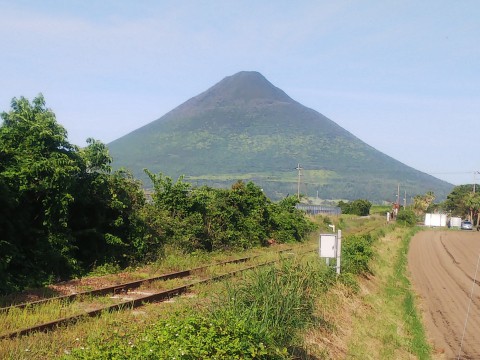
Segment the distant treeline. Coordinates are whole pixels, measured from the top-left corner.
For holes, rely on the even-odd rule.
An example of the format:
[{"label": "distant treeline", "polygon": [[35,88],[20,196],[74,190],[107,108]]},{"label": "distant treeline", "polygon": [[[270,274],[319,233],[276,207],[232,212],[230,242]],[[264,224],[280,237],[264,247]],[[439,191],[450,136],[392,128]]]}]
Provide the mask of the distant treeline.
[{"label": "distant treeline", "polygon": [[245,248],[266,244],[273,239],[277,242],[301,241],[314,225],[294,208],[297,199],[289,197],[275,204],[253,183],[236,182],[230,189],[216,189],[206,186],[196,188],[180,179],[175,181],[161,174],[146,173],[152,182],[154,189],[151,200],[146,198],[140,182],[123,170],[112,172],[110,155],[106,146],[97,140],[88,139],[86,147],[80,148],[68,142],[66,130],[56,122],[55,114],[45,106],[44,98],[40,95],[31,102],[24,98],[13,98],[10,111],[1,114],[0,139],[0,293],[5,293],[82,275],[101,265],[114,264],[120,267],[156,260],[162,255],[165,244],[171,244],[185,251],[205,250],[210,251],[233,248]]}]

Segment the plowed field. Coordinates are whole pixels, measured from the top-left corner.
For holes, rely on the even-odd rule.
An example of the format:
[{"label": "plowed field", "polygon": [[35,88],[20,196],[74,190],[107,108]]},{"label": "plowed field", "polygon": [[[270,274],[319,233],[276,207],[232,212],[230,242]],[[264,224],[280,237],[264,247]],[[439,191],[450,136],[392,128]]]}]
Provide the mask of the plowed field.
[{"label": "plowed field", "polygon": [[480,251],[480,232],[475,231],[435,230],[426,230],[418,233],[412,238],[408,256],[410,277],[414,288],[419,297],[428,338],[430,339],[435,349],[435,359],[480,359],[480,270],[478,266]]}]

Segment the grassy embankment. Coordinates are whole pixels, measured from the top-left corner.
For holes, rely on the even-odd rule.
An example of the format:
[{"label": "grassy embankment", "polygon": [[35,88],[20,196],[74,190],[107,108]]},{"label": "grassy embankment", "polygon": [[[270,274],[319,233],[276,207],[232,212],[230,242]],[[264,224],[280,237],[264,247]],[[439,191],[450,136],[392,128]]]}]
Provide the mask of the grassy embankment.
[{"label": "grassy embankment", "polygon": [[370,264],[371,273],[360,277],[360,291],[356,294],[352,294],[350,289],[339,285],[331,289],[319,303],[319,311],[324,314],[330,329],[310,333],[308,338],[319,359],[431,359],[431,349],[426,339],[423,325],[415,303],[415,297],[407,276],[407,253],[410,239],[417,230],[395,226],[392,230],[378,240],[374,245],[375,255]]},{"label": "grassy embankment", "polygon": [[[164,344],[169,344],[177,350],[179,358],[226,358],[235,354],[243,354],[244,358],[287,358],[294,353],[298,358],[323,359],[355,358],[360,359],[427,357],[428,349],[423,338],[421,324],[412,322],[415,312],[412,295],[405,277],[405,263],[409,232],[402,228],[380,230],[386,234],[374,243],[376,256],[371,265],[371,274],[357,282],[347,277],[347,281],[337,282],[315,253],[305,257],[293,256],[277,267],[267,268],[243,275],[242,281],[230,281],[227,286],[218,283],[199,286],[191,297],[182,298],[172,303],[146,306],[139,310],[104,315],[98,319],[87,319],[74,326],[47,334],[37,334],[1,344],[0,357],[14,359],[37,358],[57,358],[62,355],[75,358],[133,358],[170,358],[173,348]],[[336,225],[342,227],[344,235],[372,233],[381,226],[382,218],[367,219],[346,216],[336,220]],[[169,267],[175,267],[174,257],[170,257]],[[309,241],[313,244],[317,242],[318,234]],[[198,348],[207,353],[194,353]],[[324,219],[320,219],[321,225],[326,226]],[[412,336],[417,331],[419,336]]]}]

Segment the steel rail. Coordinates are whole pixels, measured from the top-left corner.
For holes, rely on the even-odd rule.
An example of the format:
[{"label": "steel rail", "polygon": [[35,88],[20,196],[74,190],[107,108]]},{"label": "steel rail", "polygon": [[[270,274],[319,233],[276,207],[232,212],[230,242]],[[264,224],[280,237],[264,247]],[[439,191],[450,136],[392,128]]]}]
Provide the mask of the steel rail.
[{"label": "steel rail", "polygon": [[125,283],[117,284],[97,289],[78,292],[71,294],[47,298],[35,301],[17,304],[13,304],[9,306],[0,308],[0,311],[8,311],[13,308],[24,309],[22,308],[32,307],[58,300],[63,301],[72,301],[81,296],[101,296],[123,292],[137,288],[144,284],[155,281],[164,280],[168,280],[178,278],[183,278],[191,275],[196,272],[215,266],[244,262],[252,260],[258,257],[259,255],[241,258],[232,260],[228,260],[195,268],[170,273],[148,278]]},{"label": "steel rail", "polygon": [[[162,302],[174,296],[178,296],[186,292],[192,287],[204,283],[222,280],[242,272],[254,269],[258,267],[269,265],[279,261],[280,260],[272,260],[263,263],[236,270],[223,274],[214,276],[201,280],[197,280],[185,285],[171,289],[153,293],[133,299],[87,311],[80,314],[70,316],[15,331],[0,335],[0,340],[6,339],[10,339],[36,332],[46,332],[57,328],[63,325],[73,324],[84,318],[99,316],[104,312],[109,312],[118,311],[124,309],[131,309],[136,308],[150,302]],[[297,255],[303,255],[310,252],[316,251],[316,249],[311,249]],[[283,250],[277,253],[285,252],[289,250]],[[235,261],[229,261],[228,263],[232,263]]]}]

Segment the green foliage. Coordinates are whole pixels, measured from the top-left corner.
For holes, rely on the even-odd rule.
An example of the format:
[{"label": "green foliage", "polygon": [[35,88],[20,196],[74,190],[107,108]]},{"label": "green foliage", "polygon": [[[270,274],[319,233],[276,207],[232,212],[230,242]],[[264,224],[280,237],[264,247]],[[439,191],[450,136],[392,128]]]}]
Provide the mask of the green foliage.
[{"label": "green foliage", "polygon": [[338,278],[338,281],[343,284],[348,288],[350,289],[353,294],[357,294],[360,290],[360,286],[357,279],[355,275],[349,272],[345,272],[345,269],[344,272],[341,272]]},{"label": "green foliage", "polygon": [[55,114],[46,107],[44,97],[40,95],[30,103],[26,98],[13,99],[10,112],[1,114],[3,121],[0,127],[0,227],[0,294],[28,286],[35,286],[58,279],[62,279],[87,271],[95,265],[100,265],[109,261],[124,264],[135,259],[142,259],[153,250],[148,247],[148,227],[140,212],[145,200],[139,184],[121,170],[110,175],[110,158],[106,146],[94,139],[88,139],[88,147],[81,149],[69,143],[65,129],[56,122]]},{"label": "green foliage", "polygon": [[411,228],[403,237],[396,261],[393,265],[394,271],[394,276],[388,282],[389,298],[396,297],[403,299],[402,304],[402,312],[406,328],[411,339],[409,343],[411,351],[420,359],[430,359],[431,347],[425,335],[425,331],[422,322],[421,314],[418,313],[414,294],[412,294],[410,281],[407,275],[408,253],[410,241],[413,236],[418,230],[418,228]]},{"label": "green foliage", "polygon": [[449,212],[453,216],[458,216],[464,218],[469,218],[473,220],[476,225],[480,224],[480,193],[476,191],[474,194],[473,190],[475,185],[461,185],[455,187],[449,195],[443,204],[444,209]]},{"label": "green foliage", "polygon": [[82,149],[80,149],[80,153],[85,162],[86,167],[88,172],[100,171],[110,173],[111,169],[110,164],[112,161],[108,149],[104,144],[99,141],[92,138],[88,138],[87,141],[88,146]]},{"label": "green foliage", "polygon": [[284,261],[279,268],[271,267],[260,269],[253,272],[246,282],[229,289],[225,302],[225,311],[238,319],[244,319],[254,328],[265,337],[271,337],[277,346],[292,346],[297,344],[298,339],[294,336],[298,330],[303,329],[314,322],[313,314],[315,297],[318,293],[326,290],[335,280],[333,273],[318,261],[308,262],[301,264],[294,263],[290,261]]},{"label": "green foliage", "polygon": [[90,341],[82,348],[75,349],[62,359],[193,359],[290,359],[289,349],[302,347],[298,332],[315,323],[314,310],[315,299],[318,294],[327,290],[335,281],[335,274],[316,259],[299,263],[284,260],[279,267],[269,267],[256,270],[248,275],[244,282],[228,285],[226,293],[213,304],[212,311],[202,314],[182,313],[160,321],[138,333],[132,330],[133,338],[127,334],[110,333],[98,340]]},{"label": "green foliage", "polygon": [[372,246],[374,239],[369,233],[364,235],[352,235],[345,237],[342,241],[342,272],[358,275],[371,272],[369,266],[369,262],[373,255],[374,254]]},{"label": "green foliage", "polygon": [[362,199],[358,199],[351,202],[346,203],[342,201],[339,202],[338,205],[341,209],[343,214],[351,214],[361,216],[365,216],[369,215],[372,204],[367,200]]},{"label": "green foliage", "polygon": [[55,116],[46,106],[41,94],[30,103],[26,98],[13,99],[10,112],[1,114],[3,121],[0,131],[0,181],[3,201],[10,211],[6,213],[0,231],[0,242],[5,253],[0,255],[0,270],[4,272],[0,277],[6,279],[0,292],[30,284],[46,281],[53,276],[70,272],[76,267],[69,241],[68,224],[68,209],[74,199],[71,189],[73,180],[80,170],[80,158],[75,147],[67,142],[65,129],[56,123]]},{"label": "green foliage", "polygon": [[280,350],[271,347],[267,340],[245,321],[240,319],[227,317],[218,318],[199,315],[190,315],[184,318],[174,318],[170,320],[160,321],[144,331],[135,343],[126,341],[122,335],[114,334],[109,336],[108,341],[103,341],[91,344],[87,349],[76,349],[63,359],[137,359],[141,360],[170,359],[285,359],[285,353]]},{"label": "green foliage", "polygon": [[[152,219],[162,216],[162,221],[155,221],[161,228],[161,233],[167,234],[171,242],[186,251],[204,250],[213,251],[231,248],[248,248],[267,244],[268,239],[274,239],[278,242],[291,242],[302,241],[308,233],[314,229],[314,224],[305,217],[303,213],[295,209],[296,199],[289,197],[277,204],[270,201],[265,195],[260,188],[251,182],[247,183],[240,181],[234,183],[230,189],[216,189],[205,186],[194,188],[180,178],[175,182],[170,178],[161,174],[156,175],[146,170],[154,186]],[[158,216],[153,212],[158,211]]]},{"label": "green foliage", "polygon": [[413,210],[407,209],[402,209],[398,212],[397,217],[397,223],[407,226],[415,226],[417,222],[417,218],[415,213]]},{"label": "green foliage", "polygon": [[469,208],[465,201],[466,197],[473,192],[473,185],[459,185],[454,188],[447,196],[446,200],[444,202],[444,208],[454,216],[466,217],[469,213]]}]

